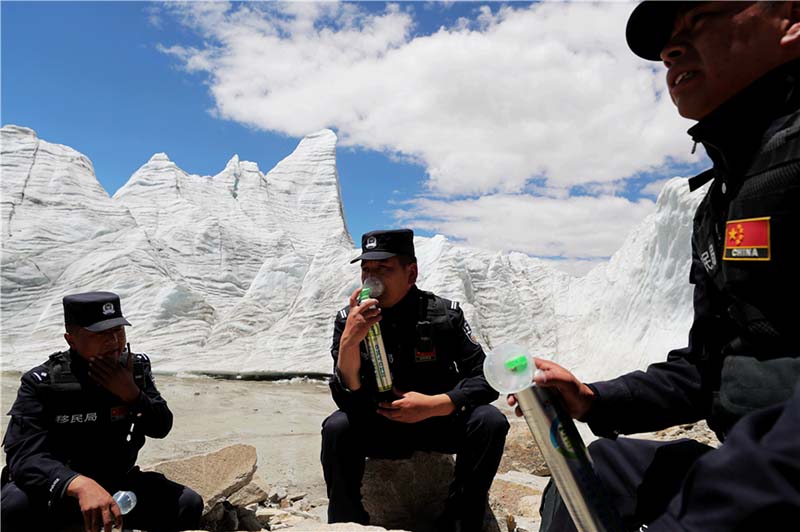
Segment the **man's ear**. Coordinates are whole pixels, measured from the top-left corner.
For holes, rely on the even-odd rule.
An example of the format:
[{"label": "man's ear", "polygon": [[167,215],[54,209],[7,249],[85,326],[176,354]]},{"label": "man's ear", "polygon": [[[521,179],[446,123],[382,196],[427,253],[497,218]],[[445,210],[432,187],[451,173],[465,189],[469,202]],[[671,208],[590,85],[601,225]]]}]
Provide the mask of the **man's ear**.
[{"label": "man's ear", "polygon": [[417,263],[412,263],[409,265],[408,276],[409,284],[412,285],[416,283],[418,275],[418,267]]},{"label": "man's ear", "polygon": [[780,44],[785,47],[796,47],[800,52],[800,2],[791,1],[793,2],[786,2],[787,6],[788,25],[780,41]]},{"label": "man's ear", "polygon": [[64,338],[70,347],[70,348],[74,348],[74,341],[73,337],[69,332],[65,332],[64,334]]}]

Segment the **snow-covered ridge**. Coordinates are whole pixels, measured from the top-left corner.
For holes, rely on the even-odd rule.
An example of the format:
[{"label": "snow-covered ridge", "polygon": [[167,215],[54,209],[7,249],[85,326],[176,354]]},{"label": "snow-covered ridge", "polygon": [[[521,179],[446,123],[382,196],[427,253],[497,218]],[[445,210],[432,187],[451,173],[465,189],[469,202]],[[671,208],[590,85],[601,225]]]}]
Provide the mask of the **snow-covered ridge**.
[{"label": "snow-covered ridge", "polygon": [[[2,369],[26,369],[62,347],[61,297],[68,293],[94,289],[116,290],[122,297],[124,311],[134,325],[128,333],[134,349],[152,353],[156,371],[268,371],[325,372],[331,369],[329,351],[333,317],[358,283],[358,268],[348,261],[359,253],[347,233],[335,161],[336,135],[327,129],[305,137],[291,154],[265,175],[256,165],[234,156],[217,176],[189,175],[162,153],[152,156],[111,199],[96,180],[90,160],[70,148],[40,140],[30,128],[2,127]],[[477,335],[489,348],[509,341],[526,345],[534,353],[559,360],[588,378],[608,376],[664,358],[667,349],[684,344],[691,318],[691,291],[688,283],[690,219],[702,193],[689,194],[685,179],[674,179],[667,184],[658,199],[656,212],[634,229],[617,254],[582,278],[574,278],[537,259],[517,253],[495,253],[456,245],[441,236],[416,239],[421,288],[460,301]]]}]

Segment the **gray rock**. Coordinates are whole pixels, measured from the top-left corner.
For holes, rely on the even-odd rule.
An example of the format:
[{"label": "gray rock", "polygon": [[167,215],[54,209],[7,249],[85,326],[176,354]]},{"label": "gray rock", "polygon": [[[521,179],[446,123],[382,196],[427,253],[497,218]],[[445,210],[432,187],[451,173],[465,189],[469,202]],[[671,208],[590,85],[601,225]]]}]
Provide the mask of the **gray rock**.
[{"label": "gray rock", "polygon": [[307,495],[307,493],[301,493],[295,494],[288,496],[289,501],[291,502],[295,502],[305,498]]},{"label": "gray rock", "polygon": [[[455,461],[452,455],[426,452],[417,452],[409,459],[392,460],[384,459],[367,459],[362,489],[363,503],[370,516],[370,523],[382,527],[426,532],[435,530],[435,521],[443,512],[450,484],[453,478]],[[489,531],[498,529],[491,512],[487,512],[484,530]]]},{"label": "gray rock", "polygon": [[258,508],[255,513],[256,517],[261,525],[265,527],[272,525],[290,515],[286,511],[276,508],[265,507],[267,508]]},{"label": "gray rock", "polygon": [[257,456],[255,447],[250,445],[236,444],[211,453],[191,457],[179,460],[163,462],[153,465],[148,469],[160,472],[173,481],[189,486],[202,496],[205,504],[204,514],[210,511],[214,506],[245,486],[250,482],[256,469]]},{"label": "gray rock", "polygon": [[273,503],[278,503],[284,500],[288,495],[286,488],[281,486],[277,486],[270,490],[269,493],[268,500]]},{"label": "gray rock", "polygon": [[214,532],[230,532],[238,530],[238,518],[236,508],[226,501],[221,501],[213,506],[202,518],[201,525],[205,529]]},{"label": "gray rock", "polygon": [[264,480],[256,473],[250,482],[245,486],[228,497],[228,501],[235,506],[248,506],[266,501],[268,500],[270,488]]},{"label": "gray rock", "polygon": [[255,512],[242,507],[237,507],[238,529],[236,530],[249,531],[262,531],[262,524],[257,517]]},{"label": "gray rock", "polygon": [[443,511],[449,485],[453,477],[455,461],[452,455],[426,452],[417,452],[409,459],[392,460],[386,459],[367,459],[362,488],[363,504],[370,517],[370,523],[388,528],[411,529],[423,531],[434,530],[434,522]]}]

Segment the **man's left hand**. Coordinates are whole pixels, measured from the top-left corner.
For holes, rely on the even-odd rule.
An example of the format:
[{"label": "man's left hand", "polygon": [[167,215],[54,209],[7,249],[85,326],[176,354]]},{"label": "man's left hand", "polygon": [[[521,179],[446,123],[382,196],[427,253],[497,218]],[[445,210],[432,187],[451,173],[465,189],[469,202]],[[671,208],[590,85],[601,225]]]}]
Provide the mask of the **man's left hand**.
[{"label": "man's left hand", "polygon": [[111,359],[98,357],[92,358],[89,362],[89,376],[98,384],[127,403],[134,403],[139,396],[140,390],[133,379],[133,361],[134,355],[130,352],[128,356],[127,366],[123,366],[115,359]]},{"label": "man's left hand", "polygon": [[414,392],[404,392],[394,391],[400,398],[390,402],[380,402],[377,412],[381,415],[391,420],[406,423],[416,423],[432,417],[448,415],[454,411],[455,406],[450,398],[444,394],[432,396]]}]

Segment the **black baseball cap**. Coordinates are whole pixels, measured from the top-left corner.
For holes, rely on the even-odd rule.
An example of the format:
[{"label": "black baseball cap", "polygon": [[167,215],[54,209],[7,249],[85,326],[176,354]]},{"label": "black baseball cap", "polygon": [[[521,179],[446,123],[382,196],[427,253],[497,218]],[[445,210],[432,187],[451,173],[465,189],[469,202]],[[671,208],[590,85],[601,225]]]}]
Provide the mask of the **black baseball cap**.
[{"label": "black baseball cap", "polygon": [[398,230],[378,230],[366,233],[362,237],[361,241],[362,245],[362,254],[349,262],[353,263],[360,260],[381,260],[400,255],[405,255],[415,260],[415,253],[413,241],[413,231],[410,229],[400,229]]},{"label": "black baseball cap", "polygon": [[660,54],[672,34],[677,14],[690,5],[698,5],[698,2],[671,1],[642,1],[633,11],[628,20],[626,30],[626,39],[630,49],[638,56],[648,60],[661,61]]},{"label": "black baseball cap", "polygon": [[129,322],[122,316],[120,299],[117,294],[110,292],[87,292],[64,296],[63,303],[65,325],[79,326],[93,332],[101,332],[122,325],[130,326]]}]

